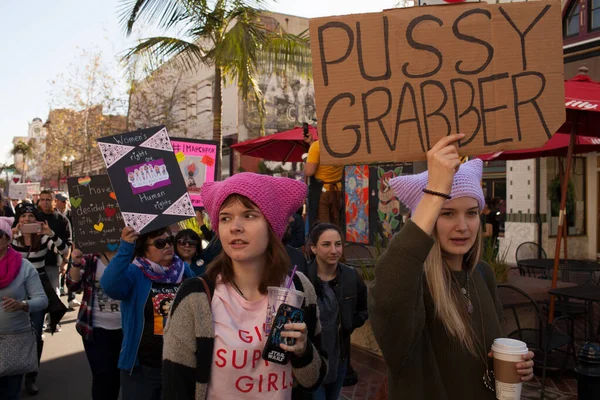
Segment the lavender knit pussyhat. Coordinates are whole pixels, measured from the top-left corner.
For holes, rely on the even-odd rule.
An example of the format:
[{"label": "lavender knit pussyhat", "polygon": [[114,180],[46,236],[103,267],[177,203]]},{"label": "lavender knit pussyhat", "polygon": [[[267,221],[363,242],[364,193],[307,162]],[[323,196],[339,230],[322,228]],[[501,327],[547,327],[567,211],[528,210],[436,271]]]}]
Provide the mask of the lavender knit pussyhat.
[{"label": "lavender knit pussyhat", "polygon": [[[477,200],[480,212],[484,207],[485,201],[481,184],[482,178],[483,162],[479,159],[475,159],[460,165],[459,171],[455,174],[451,191],[450,196],[454,199],[465,197],[471,197]],[[394,191],[399,200],[403,203],[414,213],[421,199],[424,194],[422,190],[426,188],[428,181],[428,171],[414,175],[399,176],[390,180],[390,185]]]},{"label": "lavender knit pussyhat", "polygon": [[201,197],[211,220],[213,231],[218,232],[219,220],[218,216],[223,203],[229,196],[236,194],[246,197],[256,204],[269,223],[276,235],[281,239],[286,231],[289,218],[304,202],[307,192],[307,187],[303,182],[288,178],[279,178],[266,175],[251,173],[240,173],[232,176],[223,181],[204,183],[201,190]]}]

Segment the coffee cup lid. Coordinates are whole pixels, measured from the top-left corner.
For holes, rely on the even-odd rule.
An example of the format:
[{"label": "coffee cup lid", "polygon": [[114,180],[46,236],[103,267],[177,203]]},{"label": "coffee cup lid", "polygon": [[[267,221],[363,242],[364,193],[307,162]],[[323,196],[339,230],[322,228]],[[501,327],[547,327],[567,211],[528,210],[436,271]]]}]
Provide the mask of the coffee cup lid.
[{"label": "coffee cup lid", "polygon": [[496,338],[492,346],[492,351],[512,355],[527,354],[529,350],[526,343],[519,340],[512,339],[506,338]]}]

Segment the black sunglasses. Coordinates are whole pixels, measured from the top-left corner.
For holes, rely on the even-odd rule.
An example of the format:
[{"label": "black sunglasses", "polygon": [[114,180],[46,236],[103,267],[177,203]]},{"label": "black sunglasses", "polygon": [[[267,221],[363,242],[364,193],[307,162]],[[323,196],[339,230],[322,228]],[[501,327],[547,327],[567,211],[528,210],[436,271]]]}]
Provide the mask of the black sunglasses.
[{"label": "black sunglasses", "polygon": [[171,236],[166,237],[168,238],[163,238],[155,239],[153,243],[148,243],[149,247],[150,245],[160,250],[165,249],[166,245],[173,246],[174,242],[174,238]]},{"label": "black sunglasses", "polygon": [[182,238],[177,241],[178,244],[182,246],[187,246],[196,247],[198,243],[198,241],[196,240],[188,239],[184,239]]}]

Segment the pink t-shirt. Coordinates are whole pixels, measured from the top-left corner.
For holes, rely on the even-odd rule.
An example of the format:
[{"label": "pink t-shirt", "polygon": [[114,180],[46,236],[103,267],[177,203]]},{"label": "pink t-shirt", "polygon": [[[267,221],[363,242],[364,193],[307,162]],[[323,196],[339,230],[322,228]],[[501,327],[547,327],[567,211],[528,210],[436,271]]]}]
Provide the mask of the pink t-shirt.
[{"label": "pink t-shirt", "polygon": [[213,360],[208,395],[208,400],[229,400],[238,398],[249,399],[260,399],[287,400],[291,399],[293,380],[291,363],[284,366],[274,363],[270,363],[262,359],[262,351],[267,338],[264,332],[264,325],[266,316],[267,296],[255,302],[249,302],[239,295],[235,289],[228,284],[217,283],[211,305],[215,330],[215,338]]}]

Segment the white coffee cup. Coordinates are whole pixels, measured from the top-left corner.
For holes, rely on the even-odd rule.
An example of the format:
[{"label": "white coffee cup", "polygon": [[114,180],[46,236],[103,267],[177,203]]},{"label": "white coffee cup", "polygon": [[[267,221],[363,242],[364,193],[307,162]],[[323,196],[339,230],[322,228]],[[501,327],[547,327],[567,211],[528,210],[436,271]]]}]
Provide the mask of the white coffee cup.
[{"label": "white coffee cup", "polygon": [[528,354],[529,350],[525,342],[517,340],[505,338],[498,338],[494,340],[492,347],[494,362],[494,371],[495,379],[496,399],[501,400],[519,400],[521,396],[522,388],[521,376],[517,374],[516,363],[523,362],[522,355]]}]

